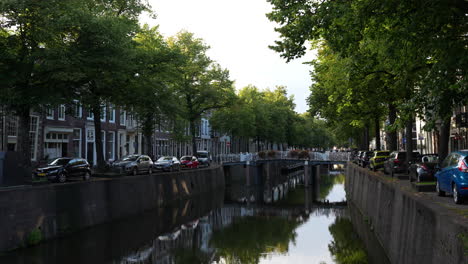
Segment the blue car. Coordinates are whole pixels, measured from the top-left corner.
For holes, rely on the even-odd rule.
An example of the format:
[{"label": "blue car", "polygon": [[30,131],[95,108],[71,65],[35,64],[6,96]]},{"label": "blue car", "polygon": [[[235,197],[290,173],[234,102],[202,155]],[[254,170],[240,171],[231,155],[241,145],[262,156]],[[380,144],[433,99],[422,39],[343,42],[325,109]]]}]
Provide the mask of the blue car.
[{"label": "blue car", "polygon": [[463,150],[450,153],[444,160],[441,164],[439,170],[435,175],[437,182],[436,186],[436,190],[439,196],[443,196],[447,193],[453,195],[454,202],[458,204],[462,202],[465,197],[468,197],[468,150]]}]

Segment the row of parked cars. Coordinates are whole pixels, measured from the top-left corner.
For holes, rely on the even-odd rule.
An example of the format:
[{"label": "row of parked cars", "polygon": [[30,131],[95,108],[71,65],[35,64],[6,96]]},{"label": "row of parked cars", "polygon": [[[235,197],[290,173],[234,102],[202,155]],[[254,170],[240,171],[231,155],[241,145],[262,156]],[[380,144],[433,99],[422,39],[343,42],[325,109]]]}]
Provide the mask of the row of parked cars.
[{"label": "row of parked cars", "polygon": [[[151,158],[147,155],[136,154],[127,156],[110,164],[111,171],[132,175],[136,175],[142,173],[146,173],[150,174],[157,170],[166,171],[171,171],[180,170],[185,168],[192,169],[202,166],[208,167],[210,164],[209,153],[205,151],[199,151],[196,156],[183,156],[179,159],[174,156],[164,156],[153,162]],[[89,180],[92,174],[91,166],[86,159],[80,158],[60,157],[53,160],[46,165],[40,166],[33,171],[33,178],[46,178],[50,181],[63,183],[69,178],[82,177],[83,180]]]},{"label": "row of parked cars", "polygon": [[461,203],[464,199],[468,197],[468,150],[463,150],[450,153],[443,161],[439,160],[438,154],[426,154],[422,155],[418,152],[413,152],[412,158],[408,163],[406,160],[407,153],[403,151],[360,151],[355,154],[353,161],[360,166],[367,167],[373,171],[382,168],[384,173],[393,175],[397,173],[404,173],[409,175],[410,181],[422,182],[423,181],[432,181],[436,182],[436,190],[439,196],[443,196],[446,194],[452,194],[455,203]]}]

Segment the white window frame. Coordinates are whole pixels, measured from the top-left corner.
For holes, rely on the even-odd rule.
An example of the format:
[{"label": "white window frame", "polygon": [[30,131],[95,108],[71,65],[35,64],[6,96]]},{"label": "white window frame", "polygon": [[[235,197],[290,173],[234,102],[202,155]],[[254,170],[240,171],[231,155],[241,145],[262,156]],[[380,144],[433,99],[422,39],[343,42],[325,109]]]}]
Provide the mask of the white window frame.
[{"label": "white window frame", "polygon": [[47,107],[46,110],[46,119],[50,120],[54,120],[54,109],[51,107]]},{"label": "white window frame", "polygon": [[[31,159],[32,161],[36,161],[37,159],[38,141],[39,123],[39,117],[34,115],[31,115],[30,126],[29,132],[31,138],[31,133],[33,133],[34,134],[32,140],[34,141],[30,143],[34,144],[31,150]],[[31,125],[33,121],[34,119],[36,123],[35,126],[35,130],[31,130]]]},{"label": "white window frame", "polygon": [[126,124],[126,111],[124,110],[120,110],[120,125],[125,126]]},{"label": "white window frame", "polygon": [[112,147],[111,145],[112,152],[112,156],[108,158],[110,159],[108,160],[115,160],[116,153],[115,152],[115,139],[116,141],[115,132],[113,131],[109,131],[106,133],[113,135],[111,136],[112,140]]},{"label": "white window frame", "polygon": [[94,114],[90,108],[87,112],[87,120],[94,120]]},{"label": "white window frame", "polygon": [[82,107],[79,101],[77,100],[73,100],[74,104],[74,110],[73,108],[74,113],[73,114],[75,118],[82,118],[83,113],[82,111]]},{"label": "white window frame", "polygon": [[108,106],[110,111],[109,112],[110,116],[108,118],[110,123],[115,123],[115,114],[116,116],[115,106],[111,104]]},{"label": "white window frame", "polygon": [[66,113],[66,106],[64,104],[60,104],[62,105],[59,105],[58,110],[58,120],[63,121],[65,121]]},{"label": "white window frame", "polygon": [[106,109],[107,111],[106,105],[101,105],[101,122],[105,122],[106,120]]},{"label": "white window frame", "polygon": [[[78,157],[82,157],[82,129],[80,128],[73,128],[72,136],[71,140],[72,140],[72,146],[75,141],[79,141],[79,148],[78,148],[79,150]],[[74,136],[74,130],[79,130],[79,139],[75,139],[73,136]]]}]

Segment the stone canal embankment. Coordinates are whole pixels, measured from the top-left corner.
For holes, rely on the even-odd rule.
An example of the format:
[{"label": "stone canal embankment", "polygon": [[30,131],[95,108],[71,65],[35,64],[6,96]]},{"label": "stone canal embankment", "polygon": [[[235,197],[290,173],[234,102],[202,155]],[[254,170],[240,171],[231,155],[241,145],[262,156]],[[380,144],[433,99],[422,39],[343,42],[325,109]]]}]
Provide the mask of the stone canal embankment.
[{"label": "stone canal embankment", "polygon": [[84,182],[73,182],[62,184],[53,184],[38,186],[27,186],[0,190],[0,252],[10,250],[30,244],[78,231],[85,228],[142,213],[178,200],[224,188],[224,175],[220,166],[202,169],[152,175],[144,175],[113,178]]},{"label": "stone canal embankment", "polygon": [[407,184],[395,179],[361,168],[354,164],[348,163],[346,171],[346,190],[348,203],[352,203],[359,210],[384,249],[391,262],[396,264],[419,263],[461,263],[468,263],[468,217],[466,213],[468,209],[468,205],[464,205],[465,209],[455,208],[433,199],[429,196],[415,191]]}]

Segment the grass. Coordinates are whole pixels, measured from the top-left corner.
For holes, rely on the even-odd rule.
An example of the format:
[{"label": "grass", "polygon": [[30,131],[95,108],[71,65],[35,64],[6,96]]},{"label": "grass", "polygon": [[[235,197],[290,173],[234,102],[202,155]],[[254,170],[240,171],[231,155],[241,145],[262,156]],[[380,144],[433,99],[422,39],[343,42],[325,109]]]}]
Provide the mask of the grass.
[{"label": "grass", "polygon": [[462,242],[463,243],[464,251],[464,255],[468,255],[468,234],[464,233],[463,234],[459,234],[458,237]]},{"label": "grass", "polygon": [[436,185],[436,182],[417,182],[414,184],[419,185]]}]

